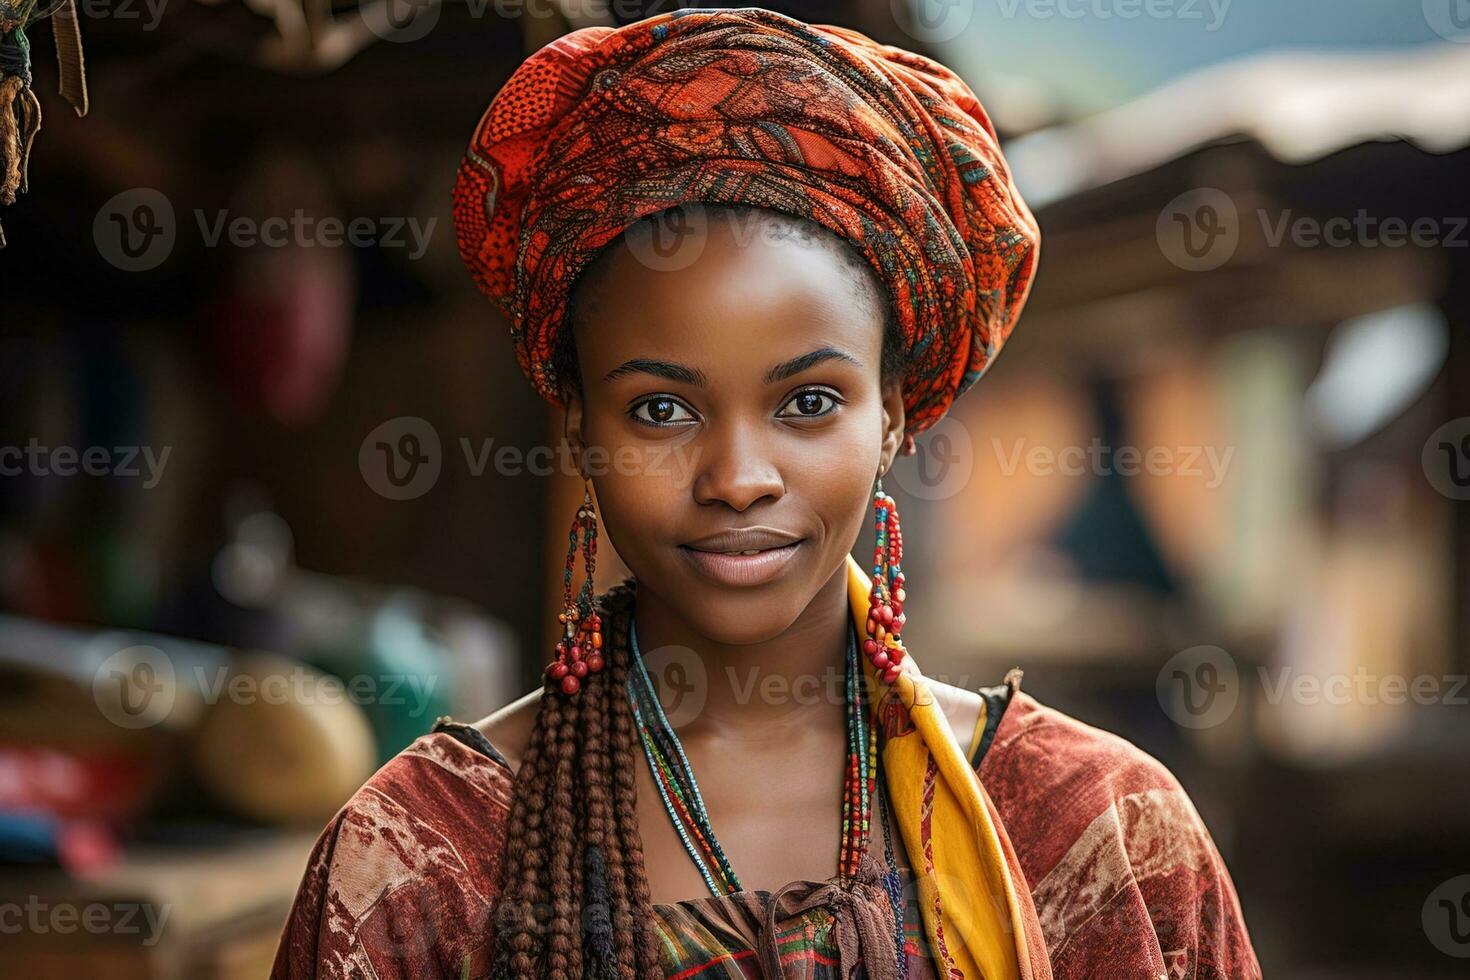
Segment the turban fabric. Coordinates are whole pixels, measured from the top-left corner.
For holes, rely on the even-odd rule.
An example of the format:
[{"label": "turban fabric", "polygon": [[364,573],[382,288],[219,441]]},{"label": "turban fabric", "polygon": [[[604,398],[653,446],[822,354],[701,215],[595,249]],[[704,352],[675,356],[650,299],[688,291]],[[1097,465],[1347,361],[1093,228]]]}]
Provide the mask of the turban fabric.
[{"label": "turban fabric", "polygon": [[580,28],[541,48],[520,65],[483,114],[460,166],[453,199],[457,244],[475,280],[508,317],[520,366],[541,394],[556,403],[559,383],[553,364],[571,285],[599,249],[644,215],[688,203],[752,205],[811,219],[851,242],[877,272],[896,308],[908,362],[903,385],[909,434],[925,430],[986,370],[1013,329],[1034,277],[1040,238],[1035,220],[1015,188],[987,114],[966,84],[938,62],[837,26],[807,24],[768,9],[680,9],[623,26]]}]

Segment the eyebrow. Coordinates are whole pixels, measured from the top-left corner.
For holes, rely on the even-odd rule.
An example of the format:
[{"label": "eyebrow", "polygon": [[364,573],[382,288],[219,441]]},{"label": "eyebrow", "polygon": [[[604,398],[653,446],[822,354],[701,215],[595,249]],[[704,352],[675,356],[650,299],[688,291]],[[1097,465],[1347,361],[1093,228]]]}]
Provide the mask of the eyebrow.
[{"label": "eyebrow", "polygon": [[[702,387],[707,385],[707,377],[702,371],[673,362],[647,358],[637,358],[626,361],[606,374],[603,379],[608,382],[633,374],[645,374],[673,381]],[[834,360],[842,361],[860,367],[860,362],[848,353],[832,347],[823,347],[791,359],[774,366],[764,376],[763,383],[770,384],[791,378],[819,364]]]}]

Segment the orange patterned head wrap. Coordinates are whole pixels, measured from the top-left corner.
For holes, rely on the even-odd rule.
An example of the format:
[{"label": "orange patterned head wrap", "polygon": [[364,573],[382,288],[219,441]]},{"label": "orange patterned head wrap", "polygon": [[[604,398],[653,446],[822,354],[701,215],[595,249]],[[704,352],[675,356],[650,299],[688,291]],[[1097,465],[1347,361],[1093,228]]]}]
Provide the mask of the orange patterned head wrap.
[{"label": "orange patterned head wrap", "polygon": [[598,250],[644,216],[689,202],[758,206],[813,220],[856,245],[888,288],[905,342],[904,388],[909,434],[925,430],[985,371],[1014,327],[1034,279],[1039,243],[1037,223],[1015,188],[989,118],[968,86],[946,67],[840,26],[810,25],[768,9],[680,9],[618,28],[592,27],[571,32],[534,53],[518,68],[484,113],[460,167],[453,198],[458,247],[477,283],[509,317],[519,363],[538,391],[554,402],[560,398],[553,361],[572,283]]}]

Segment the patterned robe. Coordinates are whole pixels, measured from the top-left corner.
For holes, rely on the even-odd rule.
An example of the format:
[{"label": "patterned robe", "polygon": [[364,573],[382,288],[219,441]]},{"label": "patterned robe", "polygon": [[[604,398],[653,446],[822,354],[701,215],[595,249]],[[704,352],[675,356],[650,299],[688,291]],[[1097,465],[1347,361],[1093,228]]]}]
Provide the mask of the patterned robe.
[{"label": "patterned robe", "polygon": [[[1207,829],[1175,777],[1161,764],[1128,742],[1037,703],[1010,677],[1006,685],[980,691],[988,706],[971,757],[1021,863],[1044,934],[1054,979],[1094,978],[1233,980],[1261,977],[1232,880]],[[512,796],[512,781],[495,747],[468,726],[450,725],[417,740],[374,775],[326,827],[313,850],[278,950],[272,978],[341,977],[406,978],[489,976],[496,872]]]}]

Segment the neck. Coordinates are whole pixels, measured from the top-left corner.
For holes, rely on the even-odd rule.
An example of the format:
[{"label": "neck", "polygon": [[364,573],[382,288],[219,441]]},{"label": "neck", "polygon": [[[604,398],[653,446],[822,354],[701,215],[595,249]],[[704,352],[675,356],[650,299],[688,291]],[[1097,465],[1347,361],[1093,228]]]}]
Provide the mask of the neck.
[{"label": "neck", "polygon": [[[750,742],[771,742],[786,738],[793,730],[811,730],[811,726],[845,726],[846,662],[850,623],[846,564],[841,564],[790,628],[764,642],[736,645],[718,643],[696,632],[659,597],[641,588],[637,594],[636,627],[638,644],[668,718],[682,740],[710,737]],[[694,658],[678,669],[679,659],[656,654],[661,648],[694,651]]]}]

